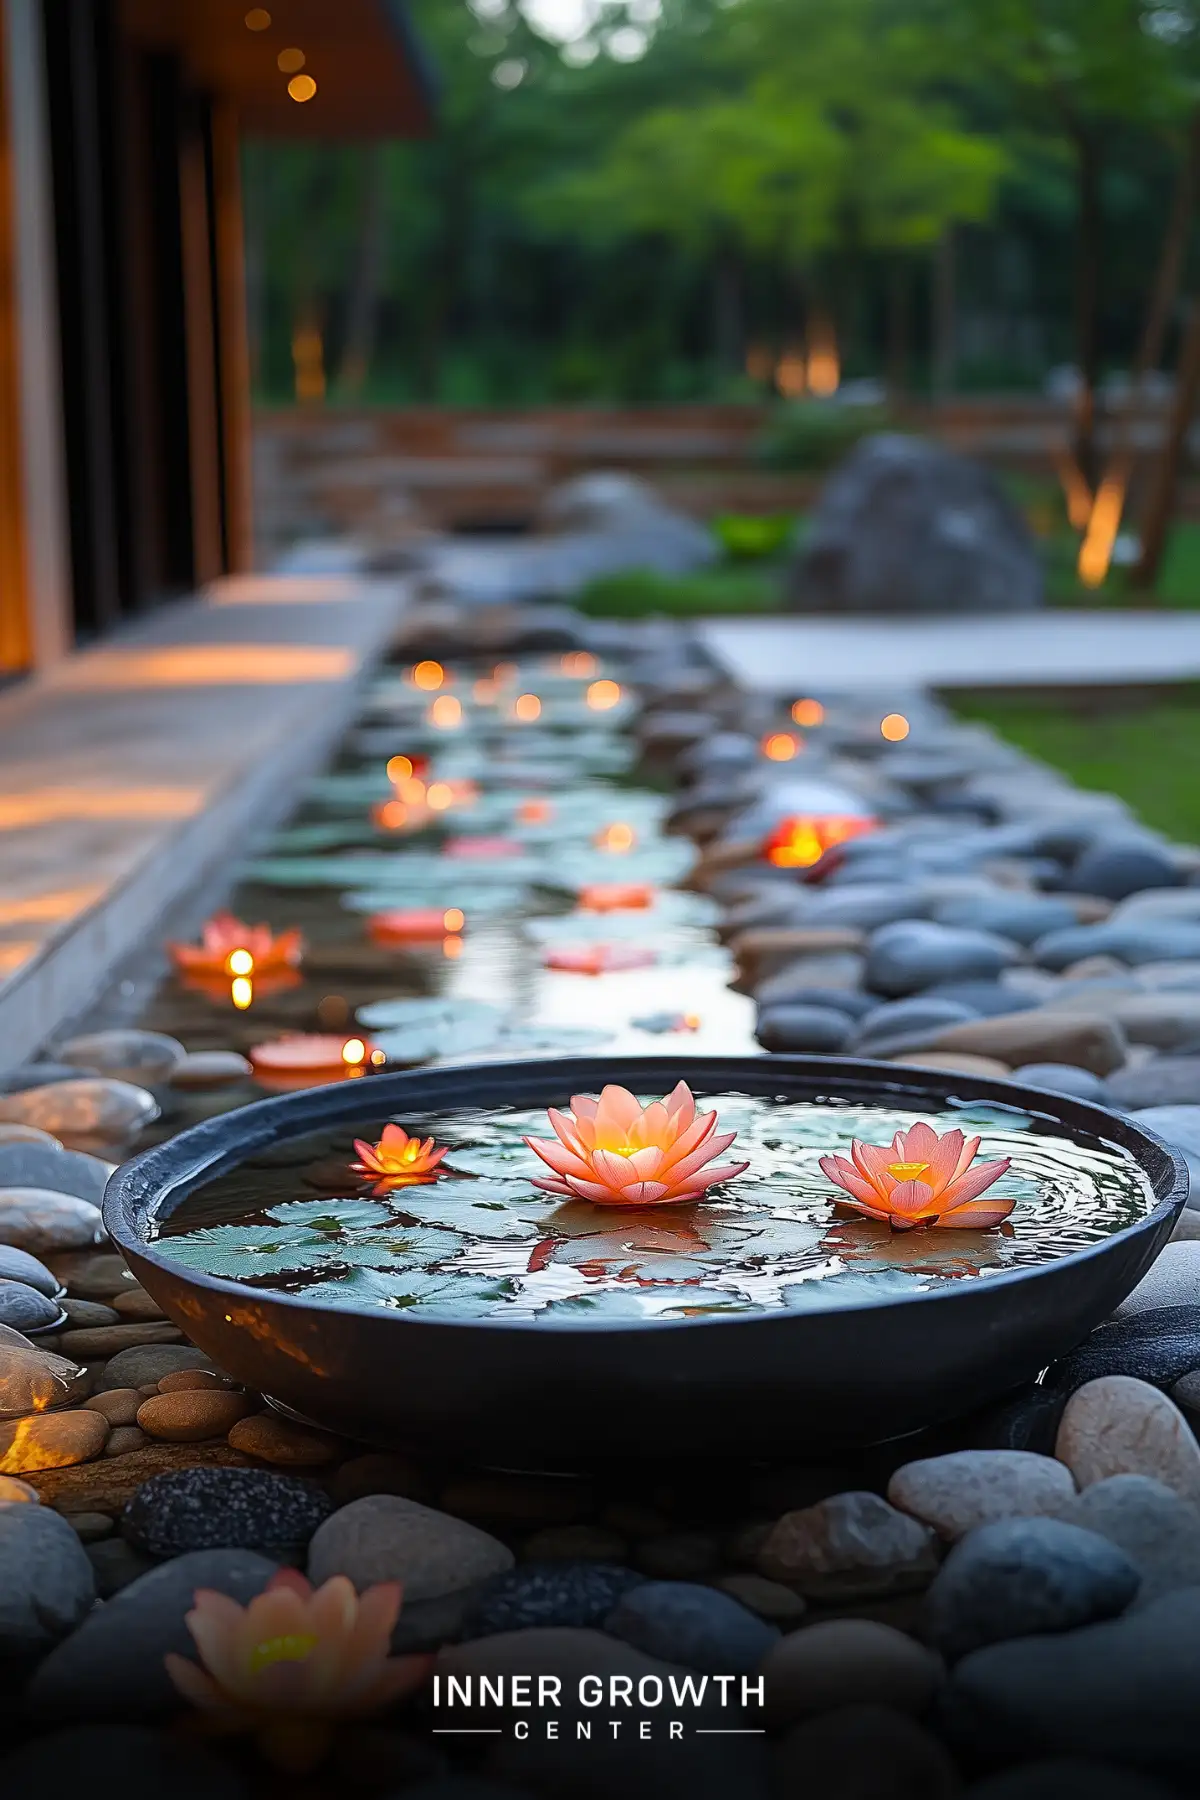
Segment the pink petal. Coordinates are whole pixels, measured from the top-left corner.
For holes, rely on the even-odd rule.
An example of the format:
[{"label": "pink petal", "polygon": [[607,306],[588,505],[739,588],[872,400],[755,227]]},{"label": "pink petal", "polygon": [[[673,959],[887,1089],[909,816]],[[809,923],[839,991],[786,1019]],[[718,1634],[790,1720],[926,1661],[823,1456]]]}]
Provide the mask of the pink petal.
[{"label": "pink petal", "polygon": [[570,1102],[571,1110],[578,1121],[585,1119],[590,1121],[594,1121],[598,1108],[598,1100],[585,1096],[572,1096]]},{"label": "pink petal", "polygon": [[976,1135],[965,1140],[952,1180],[956,1179],[969,1167],[978,1151],[981,1142],[980,1137]]},{"label": "pink petal", "polygon": [[894,1147],[873,1146],[865,1144],[858,1140],[853,1140],[851,1146],[851,1157],[854,1164],[881,1199],[885,1199],[896,1179],[888,1174],[888,1165],[897,1159]]},{"label": "pink petal", "polygon": [[917,1121],[914,1125],[898,1135],[903,1154],[890,1160],[933,1162],[939,1147],[939,1138],[933,1128],[926,1121]]},{"label": "pink petal", "polygon": [[636,1097],[629,1091],[617,1084],[608,1084],[602,1090],[596,1113],[596,1123],[598,1131],[608,1128],[623,1135],[627,1134],[641,1117],[642,1109]]},{"label": "pink petal", "polygon": [[699,1193],[714,1185],[733,1179],[742,1174],[750,1167],[749,1161],[735,1164],[718,1165],[714,1168],[706,1168],[690,1176],[683,1184],[684,1189],[693,1193]]},{"label": "pink petal", "polygon": [[573,1196],[575,1190],[570,1186],[565,1177],[557,1177],[552,1179],[532,1177],[531,1182],[532,1186],[542,1191],[556,1195],[569,1197]]},{"label": "pink petal", "polygon": [[[712,1136],[717,1120],[715,1112],[695,1118],[672,1142],[664,1146],[667,1162],[671,1165],[692,1153],[694,1149],[703,1144]],[[737,1133],[731,1133],[726,1141],[731,1141]]]},{"label": "pink petal", "polygon": [[[840,1208],[860,1214],[881,1222],[888,1222],[888,1214],[880,1209],[877,1204],[869,1204],[865,1201],[854,1199],[838,1200],[835,1204]],[[872,1200],[877,1201],[879,1197],[872,1194]]]},{"label": "pink petal", "polygon": [[947,1210],[974,1199],[1005,1174],[1010,1166],[1011,1158],[994,1162],[978,1164],[964,1173],[958,1180],[947,1187],[940,1198]]},{"label": "pink petal", "polygon": [[524,1141],[531,1150],[558,1175],[574,1173],[587,1174],[590,1170],[590,1159],[577,1156],[557,1140],[540,1140],[525,1137]]},{"label": "pink petal", "polygon": [[[820,1158],[820,1167],[829,1180],[871,1208],[877,1208],[881,1200],[879,1193],[862,1175],[841,1157],[832,1155]],[[880,1218],[887,1215],[879,1213]]]},{"label": "pink petal", "polygon": [[717,1159],[733,1142],[737,1134],[732,1132],[702,1143],[689,1155],[675,1162],[666,1162],[661,1171],[664,1178],[669,1178],[673,1184],[686,1180],[697,1171]]},{"label": "pink petal", "polygon": [[897,1183],[888,1197],[889,1216],[893,1213],[915,1219],[930,1211],[935,1197],[931,1188],[926,1182],[911,1180]]},{"label": "pink petal", "polygon": [[164,1658],[167,1673],[179,1693],[195,1707],[206,1712],[219,1712],[228,1710],[231,1704],[223,1692],[206,1672],[195,1663],[170,1651]]},{"label": "pink petal", "polygon": [[[557,1109],[552,1107],[548,1109],[548,1119],[559,1140],[570,1150],[582,1159],[586,1156],[583,1144],[579,1137],[574,1120]],[[526,1144],[534,1141],[526,1138]]]},{"label": "pink petal", "polygon": [[963,1146],[963,1133],[954,1128],[935,1141],[936,1147],[932,1155],[927,1158],[928,1167],[922,1178],[938,1195],[952,1178],[958,1167]]},{"label": "pink petal", "polygon": [[676,1123],[677,1129],[681,1131],[688,1128],[694,1120],[696,1112],[695,1100],[687,1083],[681,1079],[665,1101],[666,1108]]},{"label": "pink petal", "polygon": [[1003,1223],[1009,1216],[1015,1204],[1015,1200],[995,1196],[992,1201],[970,1200],[942,1215],[937,1222],[941,1228],[983,1230]]}]

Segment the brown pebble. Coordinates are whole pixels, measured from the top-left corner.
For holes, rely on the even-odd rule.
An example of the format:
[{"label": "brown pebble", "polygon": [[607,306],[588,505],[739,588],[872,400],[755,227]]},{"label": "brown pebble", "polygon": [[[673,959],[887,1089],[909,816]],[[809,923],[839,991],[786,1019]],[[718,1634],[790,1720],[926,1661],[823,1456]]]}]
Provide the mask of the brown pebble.
[{"label": "brown pebble", "polygon": [[43,1258],[74,1298],[106,1302],[118,1293],[127,1290],[135,1284],[135,1278],[121,1257],[116,1254],[74,1251]]},{"label": "brown pebble", "polygon": [[186,1468],[203,1467],[249,1467],[251,1461],[221,1441],[215,1443],[193,1444],[146,1443],[143,1447],[114,1458],[104,1458],[82,1466],[39,1472],[26,1477],[41,1497],[43,1503],[65,1513],[92,1510],[118,1515],[136,1490],[153,1476]]},{"label": "brown pebble", "polygon": [[228,1433],[228,1441],[236,1450],[275,1464],[289,1466],[316,1466],[336,1461],[346,1448],[343,1441],[321,1432],[295,1425],[271,1411],[264,1411],[241,1418]]},{"label": "brown pebble", "polygon": [[88,1461],[102,1450],[109,1434],[109,1425],[99,1414],[83,1409],[34,1415],[0,1424],[0,1473],[15,1474],[66,1467]]},{"label": "brown pebble", "polygon": [[110,1535],[114,1529],[114,1520],[106,1514],[89,1511],[85,1512],[69,1513],[64,1515],[82,1542],[87,1543],[98,1541]]},{"label": "brown pebble", "polygon": [[136,1424],[137,1411],[143,1402],[143,1397],[137,1389],[128,1388],[109,1390],[94,1396],[85,1403],[85,1409],[100,1413],[113,1427],[130,1427]]},{"label": "brown pebble", "polygon": [[113,1309],[123,1320],[135,1322],[160,1322],[166,1317],[157,1303],[144,1289],[137,1288],[115,1295],[113,1302]]},{"label": "brown pebble", "polygon": [[156,1396],[160,1391],[158,1383],[143,1384],[136,1390],[142,1398],[151,1398]]},{"label": "brown pebble", "polygon": [[134,1424],[113,1429],[104,1450],[104,1455],[109,1458],[124,1456],[144,1448],[148,1441],[145,1433]]},{"label": "brown pebble", "polygon": [[125,1349],[139,1346],[182,1342],[183,1334],[171,1324],[126,1323],[116,1325],[62,1332],[55,1338],[55,1348],[62,1354],[78,1359],[109,1357]]},{"label": "brown pebble", "polygon": [[145,1388],[140,1391],[146,1394],[209,1390],[227,1390],[234,1384],[227,1378],[202,1369],[178,1370],[163,1377],[155,1387]]},{"label": "brown pebble", "polygon": [[236,1392],[187,1390],[181,1392],[161,1394],[144,1402],[137,1415],[139,1426],[150,1436],[172,1442],[196,1442],[227,1434],[236,1423],[255,1410],[256,1402],[247,1396]]}]

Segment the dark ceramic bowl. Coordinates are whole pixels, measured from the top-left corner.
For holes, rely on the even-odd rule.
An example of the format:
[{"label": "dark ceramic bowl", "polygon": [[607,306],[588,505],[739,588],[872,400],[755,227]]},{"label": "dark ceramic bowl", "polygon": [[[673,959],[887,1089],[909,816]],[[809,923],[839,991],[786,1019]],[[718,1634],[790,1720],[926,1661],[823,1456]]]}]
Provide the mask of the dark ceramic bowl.
[{"label": "dark ceramic bowl", "polygon": [[[1072,1348],[1128,1295],[1165,1243],[1188,1194],[1185,1162],[1146,1129],[1096,1106],[1005,1082],[949,1075],[851,1059],[781,1058],[605,1058],[463,1066],[384,1075],[257,1103],[206,1122],[126,1163],[110,1180],[104,1206],[105,1225],[144,1287],[195,1343],[235,1378],[306,1420],[379,1445],[433,1449],[513,1465],[563,1467],[604,1457],[767,1456],[878,1442],[947,1421],[998,1397]],[[940,1110],[951,1097],[1019,1106],[1055,1125],[1087,1131],[1129,1151],[1150,1180],[1158,1203],[1142,1221],[1079,1253],[935,1292],[831,1309],[553,1329],[525,1321],[426,1322],[397,1312],[340,1310],[218,1279],[171,1262],[169,1239],[154,1241],[154,1230],[199,1184],[287,1137],[415,1112],[471,1106],[559,1104],[614,1080],[639,1093],[665,1093],[683,1073],[699,1094],[729,1091]]]}]

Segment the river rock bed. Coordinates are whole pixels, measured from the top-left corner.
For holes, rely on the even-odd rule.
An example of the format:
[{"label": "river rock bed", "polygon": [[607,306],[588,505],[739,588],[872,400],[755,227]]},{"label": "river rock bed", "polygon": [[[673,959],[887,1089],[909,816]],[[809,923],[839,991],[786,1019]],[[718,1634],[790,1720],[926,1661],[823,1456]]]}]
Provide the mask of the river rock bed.
[{"label": "river rock bed", "polygon": [[[1200,1444],[1200,1231],[1187,1211],[1169,1248],[1117,1314],[1031,1388],[945,1430],[819,1465],[782,1417],[774,1458],[757,1466],[629,1464],[572,1477],[481,1469],[465,1443],[438,1460],[394,1454],[290,1422],[214,1367],[158,1309],[105,1240],[98,1204],[110,1165],[197,1115],[251,1098],[243,1034],[140,994],[136,1019],[103,1012],[0,1094],[0,1285],[37,1296],[0,1325],[0,1654],[8,1779],[15,1792],[229,1797],[347,1792],[428,1800],[657,1793],[817,1799],[1166,1800],[1200,1788]],[[1200,854],[1150,835],[1111,797],[1083,793],[919,697],[900,701],[912,728],[902,743],[883,739],[877,702],[825,699],[822,722],[806,726],[726,684],[674,627],[628,633],[544,608],[487,619],[497,657],[544,650],[624,656],[640,765],[672,792],[667,829],[697,845],[689,886],[709,899],[765,1049],[850,1054],[1020,1080],[1136,1112],[1193,1158],[1200,1156]],[[201,1587],[247,1602],[280,1566],[406,1587],[393,1649],[432,1654],[442,1676],[525,1674],[737,1678],[735,1704],[687,1706],[682,1740],[666,1738],[666,1710],[619,1709],[622,1733],[579,1739],[568,1708],[553,1740],[541,1716],[504,1708],[486,1736],[444,1737],[429,1692],[343,1732],[315,1775],[281,1775],[238,1738],[190,1742],[163,1656],[193,1651],[184,1619]],[[808,863],[770,864],[759,852],[783,821],[836,808],[881,822]],[[442,605],[411,616],[398,658],[477,651],[477,617]],[[382,992],[377,964],[361,963],[353,998]],[[763,1676],[766,1704],[741,1704],[741,1682]],[[770,737],[792,739],[793,755],[763,756]]]}]

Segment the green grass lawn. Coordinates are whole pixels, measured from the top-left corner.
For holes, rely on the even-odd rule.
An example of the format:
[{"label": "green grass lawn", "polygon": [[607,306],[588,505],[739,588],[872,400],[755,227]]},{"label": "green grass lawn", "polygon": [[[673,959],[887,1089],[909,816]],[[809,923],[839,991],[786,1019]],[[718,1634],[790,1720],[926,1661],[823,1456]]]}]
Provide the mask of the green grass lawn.
[{"label": "green grass lawn", "polygon": [[1171,689],[1164,697],[1117,696],[1098,703],[1093,695],[1072,700],[1027,697],[951,696],[950,703],[961,716],[985,722],[1014,744],[1067,773],[1080,787],[1117,793],[1149,825],[1185,842],[1200,843],[1200,684]]},{"label": "green grass lawn", "polygon": [[675,578],[640,569],[598,578],[585,587],[574,604],[592,616],[614,617],[732,615],[782,611],[781,578],[777,567],[758,565],[749,567],[734,564],[718,566]]}]

